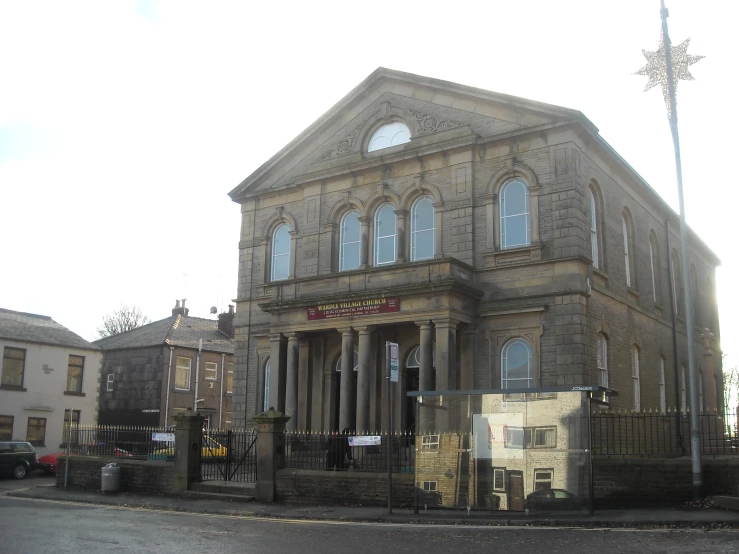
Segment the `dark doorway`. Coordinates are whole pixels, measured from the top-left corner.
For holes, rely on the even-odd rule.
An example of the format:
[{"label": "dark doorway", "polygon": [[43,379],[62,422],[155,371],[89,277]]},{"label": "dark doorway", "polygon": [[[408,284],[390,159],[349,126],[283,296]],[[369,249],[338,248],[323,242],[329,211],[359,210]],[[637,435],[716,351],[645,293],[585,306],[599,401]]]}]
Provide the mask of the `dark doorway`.
[{"label": "dark doorway", "polygon": [[510,493],[509,498],[510,498],[509,509],[511,511],[524,511],[524,497],[523,474],[520,472],[514,472],[512,470],[509,474],[509,489]]}]

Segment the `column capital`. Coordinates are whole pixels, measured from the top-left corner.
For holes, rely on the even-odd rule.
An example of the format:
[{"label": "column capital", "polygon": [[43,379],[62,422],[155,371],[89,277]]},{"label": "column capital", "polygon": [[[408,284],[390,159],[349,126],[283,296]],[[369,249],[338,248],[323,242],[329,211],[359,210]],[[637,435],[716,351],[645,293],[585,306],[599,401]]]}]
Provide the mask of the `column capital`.
[{"label": "column capital", "polygon": [[431,326],[432,324],[431,320],[422,320],[420,321],[414,321],[414,322],[418,327]]},{"label": "column capital", "polygon": [[368,325],[366,326],[356,327],[352,328],[360,335],[364,334],[368,334],[374,331],[375,331],[376,327],[372,325]]},{"label": "column capital", "polygon": [[288,332],[283,335],[289,340],[297,340],[303,337],[301,332]]},{"label": "column capital", "polygon": [[461,322],[457,320],[450,318],[445,318],[441,319],[434,319],[433,324],[438,328],[442,327],[453,328],[457,328]]},{"label": "column capital", "polygon": [[270,342],[278,342],[282,340],[282,334],[280,333],[273,333],[275,334],[270,334],[269,339]]},{"label": "column capital", "polygon": [[477,326],[471,325],[463,325],[459,327],[459,330],[462,335],[467,335],[476,334],[478,329]]},{"label": "column capital", "polygon": [[341,335],[353,334],[354,330],[352,326],[348,327],[336,328],[336,329]]}]

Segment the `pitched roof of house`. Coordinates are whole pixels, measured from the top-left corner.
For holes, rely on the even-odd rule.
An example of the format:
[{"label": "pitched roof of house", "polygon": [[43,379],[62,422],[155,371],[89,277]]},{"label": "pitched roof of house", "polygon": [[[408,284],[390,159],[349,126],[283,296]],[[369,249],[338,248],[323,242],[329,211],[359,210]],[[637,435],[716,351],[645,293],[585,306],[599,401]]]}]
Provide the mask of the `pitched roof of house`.
[{"label": "pitched roof of house", "polygon": [[201,338],[203,350],[227,353],[234,353],[234,342],[218,329],[218,322],[214,320],[179,315],[175,315],[129,331],[97,340],[94,344],[104,350],[115,350],[164,345],[197,349]]},{"label": "pitched roof of house", "polygon": [[0,308],[0,338],[18,341],[93,350],[98,350],[97,346],[81,337],[55,321],[49,316],[21,312]]}]

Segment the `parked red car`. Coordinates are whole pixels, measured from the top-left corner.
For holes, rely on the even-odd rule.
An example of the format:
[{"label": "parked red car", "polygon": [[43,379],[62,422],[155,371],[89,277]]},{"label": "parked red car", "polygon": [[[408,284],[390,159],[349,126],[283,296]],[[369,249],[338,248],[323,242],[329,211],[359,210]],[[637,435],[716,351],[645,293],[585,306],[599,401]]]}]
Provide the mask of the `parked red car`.
[{"label": "parked red car", "polygon": [[[38,468],[43,470],[46,474],[55,475],[58,463],[58,458],[63,458],[67,454],[64,452],[56,452],[58,453],[47,454],[38,458]],[[116,457],[133,457],[134,455],[129,452],[119,448],[113,448],[113,455]]]}]

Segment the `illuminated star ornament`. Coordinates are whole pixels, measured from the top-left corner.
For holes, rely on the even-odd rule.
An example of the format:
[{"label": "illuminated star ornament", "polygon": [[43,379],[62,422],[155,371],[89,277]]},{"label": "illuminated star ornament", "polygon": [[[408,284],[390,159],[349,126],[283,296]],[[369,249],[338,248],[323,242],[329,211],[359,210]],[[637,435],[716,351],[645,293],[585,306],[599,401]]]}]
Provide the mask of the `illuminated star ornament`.
[{"label": "illuminated star ornament", "polygon": [[[670,101],[669,84],[664,36],[664,31],[661,35],[659,49],[655,52],[643,50],[644,55],[648,63],[634,74],[648,76],[648,81],[644,90],[645,92],[657,85],[661,86],[668,113],[668,117],[672,117],[673,109]],[[673,70],[674,88],[676,95],[678,80],[694,80],[688,67],[705,57],[692,55],[686,53],[690,43],[690,37],[677,46],[671,46],[671,58]]]}]

